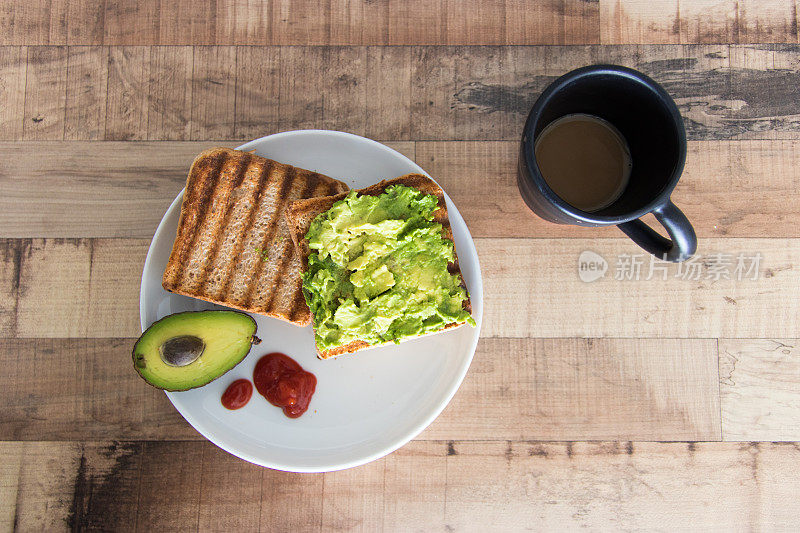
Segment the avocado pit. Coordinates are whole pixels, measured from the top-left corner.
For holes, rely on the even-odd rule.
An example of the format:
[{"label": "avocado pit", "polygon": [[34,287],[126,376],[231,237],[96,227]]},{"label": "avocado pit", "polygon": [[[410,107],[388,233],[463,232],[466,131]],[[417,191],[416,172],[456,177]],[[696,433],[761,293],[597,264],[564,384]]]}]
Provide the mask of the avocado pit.
[{"label": "avocado pit", "polygon": [[201,338],[191,335],[180,335],[167,340],[160,346],[159,350],[161,358],[167,365],[178,367],[186,366],[194,362],[201,356],[205,349],[205,343]]}]

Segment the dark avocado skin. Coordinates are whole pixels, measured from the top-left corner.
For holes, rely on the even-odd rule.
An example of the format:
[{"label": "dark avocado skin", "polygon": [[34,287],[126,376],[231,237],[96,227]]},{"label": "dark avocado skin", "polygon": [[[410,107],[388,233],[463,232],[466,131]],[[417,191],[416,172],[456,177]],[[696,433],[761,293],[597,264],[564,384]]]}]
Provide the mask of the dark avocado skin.
[{"label": "dark avocado skin", "polygon": [[[248,355],[251,346],[261,342],[259,338],[255,336],[257,326],[254,319],[249,315],[240,311],[228,310],[216,310],[212,311],[189,311],[168,315],[151,324],[142,334],[135,344],[132,351],[132,359],[134,368],[142,379],[152,386],[170,392],[179,392],[201,387],[217,379],[235,367]],[[208,344],[209,337],[207,332],[193,327],[192,319],[201,317],[207,320],[214,320],[218,317],[223,320],[235,320],[252,327],[252,334],[248,336],[246,347],[230,354],[223,354],[224,359],[220,372],[195,377],[190,383],[165,386],[163,382],[157,382],[148,375],[146,362],[157,357],[156,364],[162,365],[160,354],[156,348],[160,343],[154,346],[145,347],[150,340],[149,336],[155,332],[163,331],[168,328],[169,336],[190,335],[196,336],[204,340]],[[207,347],[198,360],[205,360],[219,356]],[[244,341],[243,336],[233,337]],[[191,364],[181,368],[192,367]]]}]

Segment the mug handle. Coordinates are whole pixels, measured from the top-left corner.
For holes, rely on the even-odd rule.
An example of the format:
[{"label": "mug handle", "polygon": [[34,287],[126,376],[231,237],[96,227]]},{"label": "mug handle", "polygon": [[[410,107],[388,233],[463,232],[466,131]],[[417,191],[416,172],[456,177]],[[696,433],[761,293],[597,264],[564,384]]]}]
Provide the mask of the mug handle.
[{"label": "mug handle", "polygon": [[652,211],[656,218],[664,227],[672,240],[664,238],[639,219],[619,224],[618,227],[636,243],[648,252],[666,261],[679,262],[686,260],[695,253],[697,246],[697,239],[692,225],[680,209],[669,200],[666,203]]}]

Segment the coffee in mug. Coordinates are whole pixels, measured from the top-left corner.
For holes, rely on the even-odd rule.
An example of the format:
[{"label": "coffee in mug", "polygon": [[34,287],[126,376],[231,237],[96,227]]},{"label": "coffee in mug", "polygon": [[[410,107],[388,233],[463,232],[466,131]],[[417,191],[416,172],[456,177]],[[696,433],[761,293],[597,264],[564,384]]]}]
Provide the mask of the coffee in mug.
[{"label": "coffee in mug", "polygon": [[629,181],[631,170],[631,155],[626,141],[620,132],[606,120],[589,114],[578,113],[564,116],[548,125],[535,140],[535,157],[543,177],[552,190],[568,203],[586,212],[594,212],[609,206],[620,197]]}]

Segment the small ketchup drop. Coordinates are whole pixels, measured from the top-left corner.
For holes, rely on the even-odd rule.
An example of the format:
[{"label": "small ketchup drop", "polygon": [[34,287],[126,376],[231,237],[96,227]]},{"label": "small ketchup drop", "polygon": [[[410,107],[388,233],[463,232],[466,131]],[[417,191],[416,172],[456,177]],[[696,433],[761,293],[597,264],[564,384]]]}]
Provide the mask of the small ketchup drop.
[{"label": "small ketchup drop", "polygon": [[296,361],[284,354],[275,352],[265,355],[257,363],[254,370],[253,381],[258,392],[262,395],[272,404],[283,409],[284,414],[290,418],[298,418],[307,410],[316,386],[316,377],[311,373],[304,370]]},{"label": "small ketchup drop", "polygon": [[221,400],[223,406],[230,410],[235,410],[244,407],[249,401],[252,395],[253,389],[252,383],[246,379],[238,379],[231,383],[223,394]]}]

